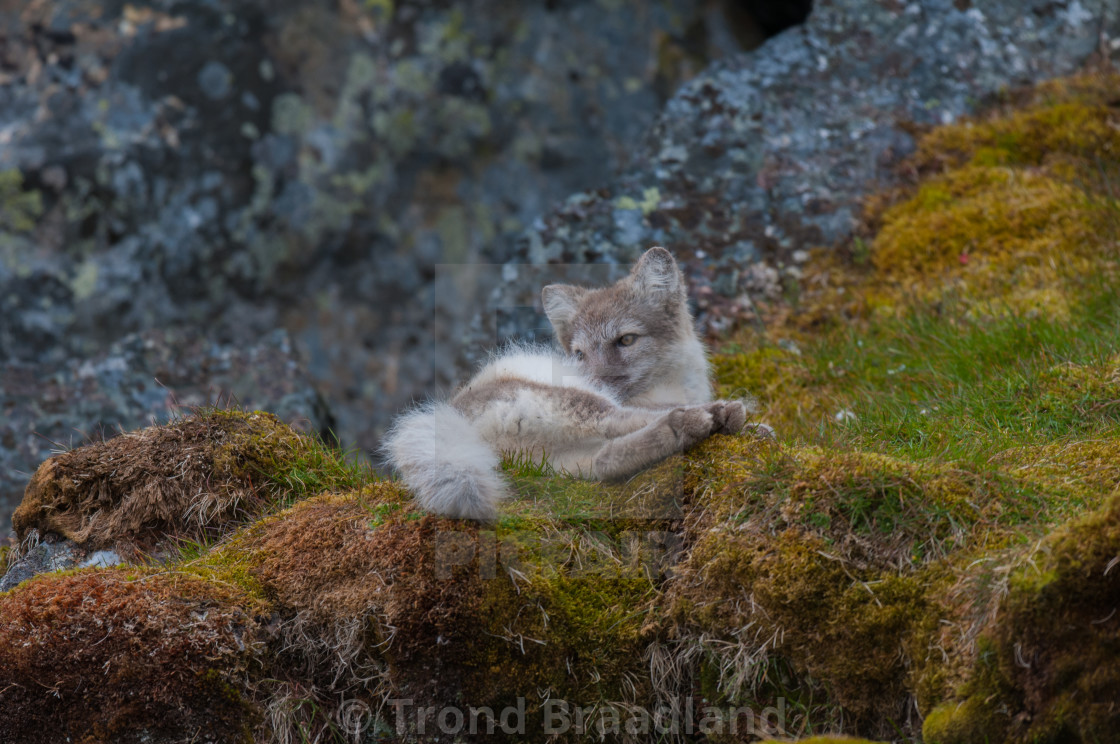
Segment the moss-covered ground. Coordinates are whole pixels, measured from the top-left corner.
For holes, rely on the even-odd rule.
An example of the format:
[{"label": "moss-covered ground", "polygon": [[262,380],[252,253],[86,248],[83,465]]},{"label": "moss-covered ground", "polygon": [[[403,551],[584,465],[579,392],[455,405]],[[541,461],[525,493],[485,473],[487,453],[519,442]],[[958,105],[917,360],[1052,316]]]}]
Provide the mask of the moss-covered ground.
[{"label": "moss-covered ground", "polygon": [[[936,744],[1120,742],[1120,293],[1115,290],[1120,260],[1120,77],[1094,73],[1009,96],[985,116],[923,134],[900,187],[869,200],[864,226],[849,246],[816,256],[784,301],[761,307],[765,322],[728,339],[714,360],[721,395],[753,394],[777,439],[718,436],[624,484],[606,485],[559,477],[545,464],[510,454],[502,464],[517,493],[494,524],[480,525],[422,515],[397,482],[376,479],[318,443],[293,440],[278,426],[270,437],[245,436],[235,457],[210,456],[207,467],[264,494],[264,504],[209,531],[187,530],[170,558],[133,569],[91,569],[39,577],[0,597],[0,735],[12,715],[81,732],[87,741],[172,741],[169,726],[222,740],[297,741],[463,740],[491,729],[511,740],[755,740],[856,741],[842,735]],[[80,692],[90,679],[113,684],[87,705]],[[136,642],[123,642],[130,612],[144,615]],[[82,524],[109,518],[89,503]],[[48,625],[62,633],[54,642],[35,629]]]}]

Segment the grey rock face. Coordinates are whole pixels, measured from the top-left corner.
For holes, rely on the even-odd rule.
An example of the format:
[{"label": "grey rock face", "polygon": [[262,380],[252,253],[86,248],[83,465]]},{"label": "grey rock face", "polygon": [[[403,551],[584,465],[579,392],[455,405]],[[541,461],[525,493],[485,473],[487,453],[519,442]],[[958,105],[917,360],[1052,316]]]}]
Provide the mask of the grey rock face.
[{"label": "grey rock face", "polygon": [[0,592],[8,591],[24,581],[40,573],[71,568],[79,564],[81,553],[71,541],[49,535],[8,566],[7,571],[0,578]]},{"label": "grey rock face", "polygon": [[40,573],[70,569],[70,568],[109,567],[123,563],[122,557],[112,550],[89,551],[71,541],[52,533],[41,537],[33,530],[34,544],[26,548],[19,557],[10,563],[0,579],[0,592],[5,592]]},{"label": "grey rock face", "polygon": [[[1005,89],[1072,73],[1103,50],[1115,57],[1120,49],[1120,7],[1108,0],[1015,0],[877,2],[836,0],[819,2],[807,22],[767,41],[760,49],[719,62],[685,85],[666,105],[637,159],[640,164],[596,191],[577,194],[550,211],[523,234],[510,261],[536,263],[628,262],[652,244],[668,246],[689,264],[703,325],[720,331],[729,320],[751,313],[751,299],[773,296],[798,277],[804,248],[833,245],[851,235],[861,198],[871,190],[895,182],[894,166],[914,148],[914,129],[954,121]],[[488,340],[483,317],[501,307],[537,305],[536,287],[515,283],[479,283],[474,299],[460,302],[483,306],[482,316],[456,329],[465,358],[475,357]],[[540,317],[525,313],[526,326],[509,332],[528,332]]]}]

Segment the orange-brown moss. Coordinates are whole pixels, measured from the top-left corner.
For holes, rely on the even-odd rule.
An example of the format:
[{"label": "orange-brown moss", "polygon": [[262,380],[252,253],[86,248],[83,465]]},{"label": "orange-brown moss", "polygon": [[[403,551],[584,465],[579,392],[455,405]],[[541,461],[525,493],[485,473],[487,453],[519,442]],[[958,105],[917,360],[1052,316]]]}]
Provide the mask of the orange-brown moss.
[{"label": "orange-brown moss", "polygon": [[33,528],[41,534],[54,532],[87,548],[119,547],[119,543],[149,544],[167,533],[193,537],[257,512],[278,495],[272,478],[315,444],[294,432],[270,413],[215,410],[169,423],[132,432],[56,455],[42,464],[31,479],[23,500],[12,517],[18,538],[23,539]]},{"label": "orange-brown moss", "polygon": [[[626,543],[610,535],[569,526],[560,520],[513,518],[489,531],[472,523],[436,518],[416,512],[399,486],[382,481],[359,491],[311,498],[238,534],[204,563],[239,567],[276,615],[278,626],[270,675],[277,680],[367,699],[375,709],[392,697],[412,699],[416,705],[443,705],[452,700],[473,706],[506,705],[529,690],[552,690],[554,695],[584,704],[628,699],[623,680],[640,680],[642,628],[648,625],[658,577],[626,553]],[[528,700],[530,727],[540,722],[540,700]],[[328,715],[335,700],[327,697],[317,703]],[[325,729],[327,719],[309,723],[311,731]]]},{"label": "orange-brown moss", "polygon": [[256,623],[239,608],[239,596],[222,588],[170,573],[117,569],[44,576],[0,596],[0,707],[5,713],[0,729],[2,740],[30,744],[55,742],[64,736],[79,742],[139,742],[163,735],[180,737],[187,733],[209,740],[248,741],[257,713],[247,698],[245,680],[255,643]]}]

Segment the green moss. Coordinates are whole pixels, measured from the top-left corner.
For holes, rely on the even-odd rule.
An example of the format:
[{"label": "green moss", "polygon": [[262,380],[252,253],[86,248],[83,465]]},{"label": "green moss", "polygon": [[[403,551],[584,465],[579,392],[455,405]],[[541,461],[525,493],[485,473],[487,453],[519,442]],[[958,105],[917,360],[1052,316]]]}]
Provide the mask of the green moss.
[{"label": "green moss", "polygon": [[888,309],[953,299],[968,302],[973,313],[984,315],[1007,313],[1068,317],[1077,309],[1080,280],[1100,272],[1115,277],[1116,265],[1115,237],[1120,234],[1111,182],[1120,171],[1120,118],[1111,102],[1118,76],[1087,76],[1040,87],[1024,110],[1001,113],[934,130],[920,141],[913,165],[927,176],[906,196],[874,218],[881,224],[872,246],[872,260],[878,272],[870,305]]},{"label": "green moss", "polygon": [[372,478],[370,467],[348,461],[344,454],[326,445],[316,437],[298,434],[272,414],[260,411],[246,411],[235,409],[205,409],[199,415],[226,422],[230,435],[215,452],[213,459],[215,469],[237,478],[260,479],[276,494],[290,501],[329,490],[335,491],[357,488]]},{"label": "green moss", "polygon": [[1068,494],[1075,503],[1094,504],[1120,487],[1120,430],[1102,431],[1100,438],[1018,448],[1001,452],[995,460],[1021,478],[1038,482],[1041,487]]},{"label": "green moss", "polygon": [[831,419],[834,413],[828,393],[830,381],[810,368],[808,359],[804,356],[777,345],[764,342],[756,347],[718,355],[713,358],[713,374],[721,397],[751,399],[756,402],[757,418],[785,432],[805,421],[818,421]]},{"label": "green moss", "polygon": [[517,497],[503,507],[503,519],[513,527],[524,521],[531,523],[547,523],[558,522],[576,528],[608,531],[614,535],[632,527],[679,519],[686,494],[686,460],[681,457],[671,458],[627,481],[620,483],[601,483],[570,476],[556,475],[547,464],[534,463],[523,458],[507,457],[504,462],[504,469]]},{"label": "green moss", "polygon": [[920,144],[916,161],[922,168],[941,168],[957,166],[969,161],[994,164],[1038,166],[1057,160],[1067,160],[1074,156],[1089,159],[1120,156],[1120,135],[1115,127],[1116,113],[1110,105],[1119,77],[1114,74],[1081,76],[1042,84],[1030,94],[1025,109],[1003,109],[997,115],[939,128],[924,137]]},{"label": "green moss", "polygon": [[793,527],[818,536],[845,559],[871,566],[915,566],[940,558],[962,547],[976,548],[998,539],[1003,530],[1028,522],[1037,522],[1048,506],[1041,488],[993,469],[981,470],[959,463],[918,462],[877,453],[810,446],[783,446],[744,438],[726,441],[718,440],[699,447],[690,456],[700,484],[710,493],[703,502],[705,520],[696,526],[697,530],[724,523],[736,529],[774,534]]},{"label": "green moss", "polygon": [[[1071,261],[1084,252],[1088,241],[1095,233],[1092,207],[1076,188],[1054,177],[1031,171],[1018,172],[1004,167],[966,166],[922,185],[914,198],[891,209],[883,217],[884,225],[873,243],[873,262],[886,279],[901,282],[903,292],[928,283],[930,273],[951,272],[967,285],[966,292],[991,297],[1004,283],[1008,287],[998,293],[1015,307],[1014,300],[1022,295],[1024,283],[1032,289],[1056,275],[1046,258],[1058,254]],[[1028,263],[1023,261],[1023,255],[1038,256]],[[1020,294],[1007,294],[1013,283]]]},{"label": "green moss", "polygon": [[252,570],[258,562],[253,553],[249,548],[251,537],[260,527],[254,526],[236,533],[219,545],[204,550],[196,557],[182,556],[172,562],[176,570],[184,574],[197,577],[216,584],[228,587],[237,592],[254,611],[261,612],[267,606],[264,588],[256,578]]},{"label": "green moss", "polygon": [[953,702],[945,703],[932,711],[924,720],[922,730],[923,741],[929,744],[996,744],[1004,740],[1005,726],[1001,726],[998,720],[994,720],[995,714],[992,708],[979,698],[970,698],[963,702]]},{"label": "green moss", "polygon": [[[930,569],[907,575],[875,569],[845,556],[842,546],[835,546],[804,530],[790,528],[773,535],[749,525],[745,529],[729,526],[705,531],[694,544],[671,591],[678,634],[728,636],[729,631],[751,627],[753,637],[768,641],[753,653],[788,658],[802,688],[818,687],[811,680],[824,682],[826,689],[820,697],[843,705],[848,719],[867,730],[883,729],[886,720],[899,720],[904,713],[899,706],[909,679],[925,663],[924,638],[937,621],[931,595],[946,581],[939,571]],[[766,682],[755,686],[753,696],[766,696]],[[736,643],[725,646],[727,653],[738,653]]]}]

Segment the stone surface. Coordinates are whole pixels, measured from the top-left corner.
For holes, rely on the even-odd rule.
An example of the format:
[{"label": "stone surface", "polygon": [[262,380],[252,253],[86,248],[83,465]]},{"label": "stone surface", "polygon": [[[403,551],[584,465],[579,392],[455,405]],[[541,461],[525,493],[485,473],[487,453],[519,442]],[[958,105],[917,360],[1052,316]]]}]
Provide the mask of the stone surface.
[{"label": "stone surface", "polygon": [[[894,183],[899,160],[912,151],[915,131],[962,117],[1007,90],[1072,72],[1102,55],[1120,53],[1120,11],[1108,0],[1075,0],[878,2],[834,0],[818,2],[808,21],[773,38],[757,50],[716,63],[677,91],[651,130],[633,168],[594,191],[579,192],[548,212],[521,235],[510,261],[554,264],[633,261],[649,245],[665,245],[690,265],[702,325],[716,332],[753,313],[754,303],[796,289],[806,248],[831,246],[850,237],[860,213],[860,199],[872,189]],[[538,305],[536,286],[519,282],[479,281],[473,298],[455,301],[486,308],[453,334],[465,342],[460,356],[474,360],[491,339],[486,320],[499,308]],[[523,313],[524,327],[506,329],[510,335],[529,331],[540,322],[539,314]]]},{"label": "stone surface", "polygon": [[82,554],[71,541],[58,538],[54,536],[49,536],[29,549],[26,553],[9,565],[5,573],[0,578],[0,592],[5,592],[40,573],[71,568],[82,562]]}]

